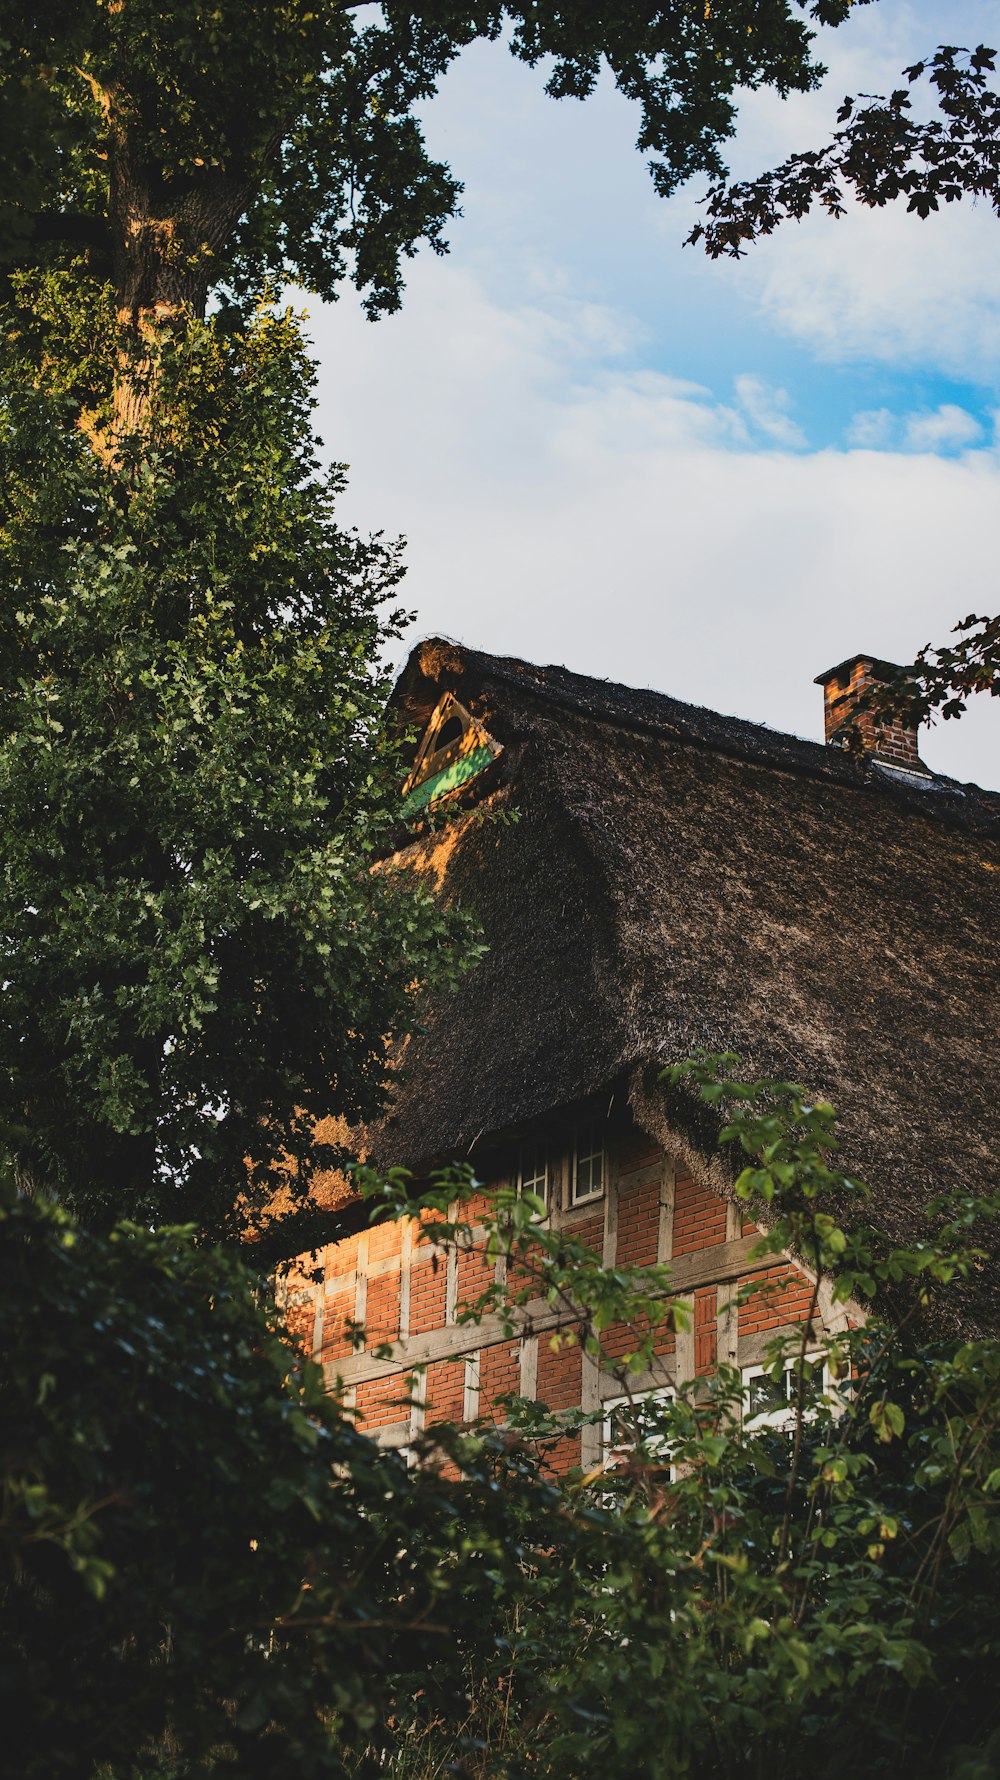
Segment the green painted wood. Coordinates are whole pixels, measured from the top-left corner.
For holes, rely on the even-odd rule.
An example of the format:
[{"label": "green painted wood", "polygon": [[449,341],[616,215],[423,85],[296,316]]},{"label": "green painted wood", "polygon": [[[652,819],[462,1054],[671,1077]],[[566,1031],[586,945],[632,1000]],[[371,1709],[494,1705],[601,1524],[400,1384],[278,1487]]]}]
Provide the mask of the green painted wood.
[{"label": "green painted wood", "polygon": [[460,756],[439,772],[413,788],[403,802],[403,815],[410,815],[474,777],[488,765],[493,757],[493,750],[485,744],[466,755]]}]

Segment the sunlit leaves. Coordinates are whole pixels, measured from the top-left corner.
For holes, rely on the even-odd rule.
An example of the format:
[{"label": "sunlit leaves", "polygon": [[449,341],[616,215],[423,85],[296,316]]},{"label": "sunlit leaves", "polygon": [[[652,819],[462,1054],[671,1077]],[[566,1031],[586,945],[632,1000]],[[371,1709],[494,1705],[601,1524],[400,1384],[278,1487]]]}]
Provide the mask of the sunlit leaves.
[{"label": "sunlit leaves", "polygon": [[466,45],[506,35],[512,55],[546,69],[546,89],[555,97],[586,98],[604,70],[637,108],[638,142],[663,193],[696,172],[722,173],[720,146],[734,129],[736,90],[770,84],[782,93],[812,87],[820,71],[811,59],[809,18],[838,25],[851,10],[839,0],[803,7],[794,0],[714,0],[710,7],[674,0],[662,5],[459,4],[347,6],[336,0],[289,0],[250,8],[241,0],[131,0],[124,6],[93,0],[47,8],[43,27],[36,8],[9,0],[0,19],[0,70],[8,99],[0,139],[4,264],[24,267],[87,247],[86,275],[129,286],[120,249],[132,226],[179,274],[201,259],[201,291],[224,286],[244,298],[266,277],[293,278],[330,298],[350,275],[373,315],[399,305],[403,264],[422,241],[439,250],[462,189],[455,173],[428,154],[417,114]]},{"label": "sunlit leaves", "polygon": [[311,428],[310,376],[295,318],[264,308],[247,329],[199,323],[165,341],[150,429],[113,470],[90,452],[53,392],[18,389],[11,367],[0,411],[6,471],[0,505],[0,553],[8,595],[0,622],[0,785],[5,812],[0,928],[5,986],[1,1024],[2,1117],[21,1128],[21,1163],[101,1218],[187,1216],[210,1230],[235,1229],[277,1182],[301,1205],[315,1170],[338,1160],[338,1148],[315,1141],[316,1119],[370,1116],[387,1080],[388,1045],[423,979],[452,967],[448,929],[426,889],[403,873],[368,869],[397,831],[399,771],[381,736],[386,683],[373,662],[399,621],[391,606],[401,572],[398,548],[342,531],[333,517],[340,473],[319,474]]}]

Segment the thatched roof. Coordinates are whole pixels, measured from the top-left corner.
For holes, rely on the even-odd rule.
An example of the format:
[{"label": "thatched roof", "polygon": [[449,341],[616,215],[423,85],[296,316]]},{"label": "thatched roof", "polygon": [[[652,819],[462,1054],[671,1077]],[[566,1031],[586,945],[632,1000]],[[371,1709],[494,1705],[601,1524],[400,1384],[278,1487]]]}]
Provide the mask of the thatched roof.
[{"label": "thatched roof", "polygon": [[923,786],[842,752],[643,691],[433,641],[415,649],[393,695],[400,722],[419,735],[444,691],[452,691],[503,750],[465,796],[454,825],[417,843],[416,856],[442,864],[446,893],[476,910],[490,950],[457,992],[427,999],[423,1029],[408,1044],[391,1112],[370,1140],[375,1159],[421,1170],[617,1083],[629,1083],[641,1123],[701,1143],[697,1118],[651,1089],[659,1066],[703,1048],[738,1051],[752,1074],[790,1076],[832,1099],[842,1113],[843,1165],[869,1180],[887,1235],[902,1235],[925,1200],[948,1187],[1000,1188],[998,1108],[1000,1081],[1000,796],[940,779]]}]

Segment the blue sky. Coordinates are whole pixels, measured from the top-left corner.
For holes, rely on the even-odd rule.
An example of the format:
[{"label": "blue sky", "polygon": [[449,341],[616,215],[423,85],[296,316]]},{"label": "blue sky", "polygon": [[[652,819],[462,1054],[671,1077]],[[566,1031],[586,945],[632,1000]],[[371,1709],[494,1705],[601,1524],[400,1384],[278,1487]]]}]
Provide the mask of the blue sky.
[{"label": "blue sky", "polygon": [[[659,201],[634,143],[637,121],[629,105],[605,88],[584,105],[545,99],[542,75],[517,65],[500,46],[478,45],[464,56],[424,115],[429,142],[465,182],[464,216],[453,224],[449,257],[418,256],[401,314],[371,327],[351,296],[309,315],[320,363],[320,428],[332,456],[352,466],[344,519],[409,538],[406,602],[417,612],[412,637],[440,631],[475,645],[629,681],[811,736],[822,733],[816,673],[861,648],[903,661],[971,610],[996,611],[1000,474],[1000,222],[987,207],[957,206],[925,224],[894,210],[789,226],[738,263],[714,264],[681,243],[697,213],[698,186]],[[747,95],[730,160],[746,174],[825,138],[842,95],[897,85],[900,69],[941,42],[1000,44],[998,0],[877,0],[820,45],[830,72],[821,92],[781,102],[772,94]],[[1000,701],[981,701],[960,724],[937,725],[923,743],[924,758],[944,772],[1000,787]]]}]

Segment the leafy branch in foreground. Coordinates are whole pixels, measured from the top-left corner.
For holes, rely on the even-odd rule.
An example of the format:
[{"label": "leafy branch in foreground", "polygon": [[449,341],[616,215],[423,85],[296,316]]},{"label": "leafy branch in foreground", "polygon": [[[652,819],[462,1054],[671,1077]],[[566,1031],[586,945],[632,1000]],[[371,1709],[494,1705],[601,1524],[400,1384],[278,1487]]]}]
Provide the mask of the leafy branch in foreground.
[{"label": "leafy branch in foreground", "polygon": [[[997,51],[982,44],[972,51],[948,45],[903,71],[906,83],[887,97],[845,98],[838,113],[839,128],[823,150],[796,153],[778,167],[749,181],[715,183],[705,201],[706,219],[695,224],[687,243],[702,243],[711,258],[742,256],[751,242],[770,235],[784,221],[801,221],[816,206],[834,219],[844,216],[850,198],[875,209],[904,199],[907,210],[922,219],[963,198],[985,200],[1000,216],[1000,94],[995,83]],[[870,698],[876,714],[899,714],[915,725],[939,711],[945,719],[961,716],[969,696],[980,691],[1000,697],[1000,617],[969,616],[955,626],[956,644],[924,648],[913,663]],[[925,81],[940,114],[929,118],[915,114],[914,92]]]},{"label": "leafy branch in foreground", "polygon": [[[838,113],[840,127],[824,150],[799,152],[774,169],[750,181],[717,183],[706,198],[707,221],[697,223],[688,238],[691,245],[702,241],[710,257],[740,256],[749,242],[770,234],[784,220],[802,220],[816,204],[834,218],[844,215],[849,194],[869,207],[882,207],[903,197],[909,211],[923,217],[966,196],[985,198],[1000,215],[1000,95],[988,79],[996,70],[996,51],[981,45],[973,52],[947,45],[904,71],[907,84],[886,97],[871,97],[864,103],[845,97]],[[912,90],[925,76],[942,116],[926,120],[914,115]]]},{"label": "leafy branch in foreground", "polygon": [[530,67],[543,67],[550,96],[583,99],[594,92],[603,68],[640,111],[639,148],[653,155],[654,177],[665,192],[697,170],[720,170],[719,143],[732,133],[737,88],[767,84],[784,93],[817,83],[808,19],[837,26],[850,16],[852,0],[716,0],[712,7],[572,4],[460,3],[345,5],[339,0],[282,0],[250,10],[239,0],[218,0],[209,16],[195,0],[150,0],[116,7],[80,0],[38,8],[8,0],[3,6],[0,69],[7,105],[0,158],[3,180],[1,265],[24,268],[75,253],[81,277],[110,278],[120,319],[154,324],[188,306],[202,314],[207,290],[226,284],[244,294],[268,278],[296,280],[331,298],[350,269],[372,313],[398,306],[401,262],[423,239],[437,247],[461,189],[448,168],[428,155],[418,114],[462,51],[475,42],[505,40],[511,54]]},{"label": "leafy branch in foreground", "polygon": [[[421,114],[451,68],[470,45],[501,40],[518,61],[541,70],[551,97],[587,99],[605,74],[638,111],[638,145],[664,195],[695,172],[722,173],[721,147],[734,130],[738,90],[766,85],[783,94],[815,86],[823,70],[813,61],[811,21],[838,26],[850,16],[853,0],[714,0],[711,6],[580,0],[435,0],[348,4],[341,0],[216,0],[208,13],[199,0],[47,0],[0,0],[0,86],[5,100],[0,145],[0,296],[7,306],[7,326],[31,343],[33,362],[44,371],[57,344],[46,314],[45,289],[53,275],[70,291],[78,338],[77,411],[100,455],[113,461],[124,439],[146,426],[156,341],[204,316],[212,295],[245,319],[264,285],[297,283],[329,301],[351,280],[372,320],[400,307],[405,263],[424,245],[444,253],[446,226],[457,214],[461,185],[448,165],[428,152]],[[111,347],[94,353],[87,338],[97,331]]]},{"label": "leafy branch in foreground", "polygon": [[[674,1390],[672,1402],[635,1393],[631,1437],[609,1470],[556,1482],[544,1473],[547,1443],[565,1429],[539,1405],[526,1429],[436,1426],[413,1442],[414,1466],[363,1437],[315,1368],[291,1352],[255,1278],[235,1259],[179,1232],[125,1227],[90,1236],[61,1206],[0,1194],[0,1333],[7,1362],[0,1394],[0,1619],[5,1742],[26,1780],[181,1780],[182,1775],[424,1776],[564,1780],[660,1780],[689,1771],[724,1780],[800,1780],[803,1773],[985,1780],[1000,1734],[993,1677],[1000,1648],[1000,1343],[929,1338],[873,1310],[856,1322],[848,1295],[844,1330],[801,1348],[802,1329],[774,1342],[767,1368],[782,1414],[756,1414],[734,1369]],[[748,1157],[741,1190],[775,1243],[783,1219],[809,1243],[814,1221],[835,1215],[820,1182],[834,1167],[832,1114],[790,1084],[720,1080],[732,1060],[703,1058],[688,1068]],[[598,1257],[553,1251],[538,1206],[503,1200],[495,1215],[474,1182],[462,1216],[449,1213],[461,1185],[452,1174],[417,1192],[396,1177],[382,1205],[422,1215],[428,1241],[463,1241],[495,1218],[512,1296],[545,1297],[563,1338],[573,1303],[585,1338],[603,1303],[659,1305],[663,1271],[601,1283]],[[834,1221],[818,1225],[840,1293],[868,1278],[946,1300],[976,1258],[975,1224],[997,1207],[972,1199],[938,1209],[925,1242],[879,1255]]]},{"label": "leafy branch in foreground", "polygon": [[[489,1661],[498,1600],[515,1603],[521,1587],[521,1538],[567,1518],[553,1487],[538,1484],[494,1442],[469,1452],[461,1502],[428,1470],[414,1470],[361,1434],[316,1367],[297,1358],[259,1280],[232,1252],[198,1243],[192,1230],[117,1226],[104,1236],[88,1233],[61,1205],[17,1195],[4,1180],[0,1191],[0,1689],[6,1758],[26,1780],[78,1780],[197,1774],[285,1780],[291,1771],[315,1780],[344,1776],[350,1751],[389,1734],[403,1673],[423,1672],[426,1707],[455,1723],[465,1708],[464,1675],[449,1653]],[[494,1474],[507,1466],[508,1487],[498,1493]]]},{"label": "leafy branch in foreground", "polygon": [[[793,1083],[732,1081],[733,1057],[704,1057],[674,1070],[726,1118],[721,1140],[745,1152],[734,1190],[766,1229],[757,1254],[818,1259],[830,1284],[831,1328],[814,1315],[774,1338],[764,1370],[781,1413],[756,1415],[736,1369],[650,1395],[632,1392],[625,1441],[608,1470],[567,1480],[565,1502],[591,1528],[593,1570],[554,1525],[545,1548],[576,1581],[569,1618],[539,1570],[520,1602],[501,1615],[494,1661],[468,1670],[470,1710],[461,1728],[427,1720],[413,1676],[410,1720],[391,1772],[431,1774],[452,1760],[474,1775],[657,1776],[694,1770],[720,1776],[831,1774],[986,1775],[998,1732],[996,1707],[983,1688],[1000,1646],[996,1593],[1000,1572],[1000,1345],[994,1339],[950,1340],[928,1334],[927,1319],[981,1263],[976,1231],[999,1207],[973,1193],[929,1207],[926,1232],[908,1246],[879,1246],[844,1209],[865,1203],[865,1188],[836,1168],[834,1110]],[[447,1173],[422,1193],[395,1176],[381,1205],[421,1218],[423,1239],[507,1261],[506,1305],[493,1286],[465,1314],[496,1317],[504,1330],[528,1314],[541,1339],[564,1340],[568,1328],[601,1360],[603,1304],[636,1310],[639,1368],[650,1358],[641,1319],[670,1292],[664,1269],[611,1271],[543,1222],[545,1206],[505,1193],[487,1197],[468,1174]],[[568,1424],[541,1405],[511,1405],[521,1451],[537,1465]],[[475,1435],[438,1427],[428,1435],[458,1469]],[[618,1352],[615,1363],[627,1380],[631,1355]]]},{"label": "leafy branch in foreground", "polygon": [[946,720],[963,716],[970,696],[984,692],[1000,698],[1000,617],[969,615],[954,627],[955,642],[937,647],[928,644],[920,651],[912,665],[897,670],[886,685],[873,687],[868,697],[875,716],[898,714],[915,727],[938,713]]},{"label": "leafy branch in foreground", "polygon": [[[488,1316],[496,1319],[498,1337],[545,1332],[556,1345],[577,1341],[586,1355],[606,1363],[622,1380],[655,1364],[663,1334],[688,1325],[687,1309],[669,1300],[669,1265],[604,1267],[587,1244],[568,1230],[549,1224],[547,1204],[536,1194],[505,1186],[484,1190],[468,1164],[437,1171],[428,1185],[413,1188],[407,1170],[397,1169],[382,1175],[363,1167],[351,1171],[362,1194],[372,1202],[372,1216],[417,1217],[420,1240],[443,1250],[451,1246],[476,1259],[482,1284],[479,1294],[456,1306],[457,1324],[479,1324]],[[629,1334],[629,1351],[620,1363],[610,1360],[602,1340],[611,1329]]]}]

